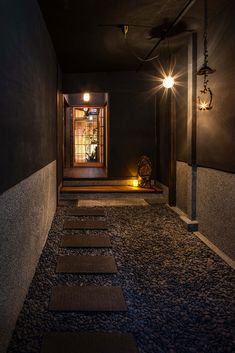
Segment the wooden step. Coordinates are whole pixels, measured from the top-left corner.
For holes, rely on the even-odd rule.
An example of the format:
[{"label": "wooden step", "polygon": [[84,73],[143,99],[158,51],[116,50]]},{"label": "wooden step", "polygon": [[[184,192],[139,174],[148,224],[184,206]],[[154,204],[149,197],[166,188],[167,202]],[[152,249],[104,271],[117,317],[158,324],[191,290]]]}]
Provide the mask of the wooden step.
[{"label": "wooden step", "polygon": [[158,193],[162,193],[162,191],[159,187],[147,188],[143,188],[124,185],[111,185],[92,185],[88,186],[64,186],[60,188],[61,193],[150,193],[154,194]]}]

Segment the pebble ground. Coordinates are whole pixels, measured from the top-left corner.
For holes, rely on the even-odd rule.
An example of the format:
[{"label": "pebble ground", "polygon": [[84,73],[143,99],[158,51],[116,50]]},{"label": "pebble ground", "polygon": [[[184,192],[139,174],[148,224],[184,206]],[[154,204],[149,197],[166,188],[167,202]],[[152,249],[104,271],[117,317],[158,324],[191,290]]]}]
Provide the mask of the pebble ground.
[{"label": "pebble ground", "polygon": [[[39,353],[44,332],[81,331],[129,332],[134,334],[140,353],[235,353],[235,313],[234,298],[235,280],[234,271],[192,234],[186,231],[179,218],[165,205],[153,205],[146,207],[107,207],[107,220],[110,226],[109,234],[113,245],[112,249],[61,249],[59,245],[62,234],[101,234],[95,231],[63,231],[63,222],[66,216],[66,211],[74,205],[68,202],[65,206],[60,206],[57,210],[46,244],[37,267],[36,272],[20,315],[7,353]],[[60,313],[47,311],[52,287],[60,284],[79,285],[94,285],[121,286],[128,306],[128,313]],[[114,275],[59,275],[54,273],[58,254],[71,254],[114,255],[118,268],[118,273]]]}]

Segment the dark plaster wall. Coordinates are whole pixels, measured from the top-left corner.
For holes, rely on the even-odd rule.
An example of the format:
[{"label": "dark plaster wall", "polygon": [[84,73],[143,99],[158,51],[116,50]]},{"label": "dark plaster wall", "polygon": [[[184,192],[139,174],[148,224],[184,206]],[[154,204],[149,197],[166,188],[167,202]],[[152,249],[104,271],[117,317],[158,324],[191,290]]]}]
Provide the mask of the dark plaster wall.
[{"label": "dark plaster wall", "polygon": [[0,131],[0,163],[1,167],[0,182],[0,193],[6,190],[49,163],[56,159],[56,101],[57,69],[56,56],[36,0],[6,1],[0,1],[0,104],[1,108]]},{"label": "dark plaster wall", "polygon": [[[171,115],[173,112],[176,116],[175,146],[176,150],[176,160],[183,161],[187,161],[187,107],[188,101],[187,92],[188,84],[187,80],[188,50],[187,44],[188,40],[187,35],[180,40],[177,46],[172,48],[172,55],[169,63],[169,52],[162,48],[160,52],[160,58],[162,67],[167,75],[170,67],[173,68],[173,75],[175,79],[175,85],[171,94],[171,89],[168,90],[164,88],[159,89],[156,96],[157,118],[156,128],[157,132],[157,153],[156,170],[157,180],[163,184],[169,186],[170,158],[170,127]],[[159,66],[160,71],[156,74],[162,78],[162,71]],[[175,109],[171,109],[172,105],[174,105]]]},{"label": "dark plaster wall", "polygon": [[94,93],[90,92],[90,101],[88,102],[84,102],[83,97],[83,93],[70,94],[68,95],[69,105],[72,106],[84,106],[88,105],[95,106],[104,106],[107,101],[106,93],[100,92],[98,92]]},{"label": "dark plaster wall", "polygon": [[169,169],[170,147],[170,97],[169,92],[164,90],[160,90],[157,94],[156,98],[157,104],[156,103],[157,109],[157,120],[156,124],[157,132],[157,150],[156,157],[157,155],[156,168],[156,172],[157,180],[163,184],[167,186],[169,185]]},{"label": "dark plaster wall", "polygon": [[79,74],[63,74],[63,89],[64,93],[75,93],[87,91],[92,92],[108,92],[109,96],[109,161],[108,176],[111,178],[135,176],[137,171],[136,165],[139,158],[142,154],[148,155],[154,163],[155,155],[155,100],[151,90],[156,83],[147,74],[131,72],[103,73]]},{"label": "dark plaster wall", "polygon": [[[225,4],[224,10],[210,18],[208,38],[209,44],[209,65],[217,71],[209,77],[209,85],[214,94],[213,109],[209,111],[198,112],[197,152],[198,160],[198,164],[205,167],[213,168],[231,172],[235,172],[235,111],[234,106],[235,78],[235,23],[234,19],[235,15],[235,4],[231,1]],[[198,68],[202,63],[202,54],[203,48],[202,33],[198,34]],[[198,76],[198,93],[202,85],[202,78]],[[213,3],[209,10],[213,8]]]},{"label": "dark plaster wall", "polygon": [[175,71],[179,75],[176,79],[175,97],[176,107],[176,160],[180,161],[187,162],[188,157],[187,148],[187,124],[188,102],[188,74],[187,70],[188,66],[188,49],[187,44],[188,40],[186,37],[184,42],[177,52],[175,53],[176,61]]},{"label": "dark plaster wall", "polygon": [[[57,79],[58,84],[57,87],[57,124],[56,128],[57,134],[56,138],[57,142],[57,182],[58,188],[62,182],[63,176],[63,162],[64,148],[63,144],[64,124],[64,99],[62,91],[62,74],[60,69],[58,66]],[[58,197],[59,195],[59,187],[58,189]]]}]

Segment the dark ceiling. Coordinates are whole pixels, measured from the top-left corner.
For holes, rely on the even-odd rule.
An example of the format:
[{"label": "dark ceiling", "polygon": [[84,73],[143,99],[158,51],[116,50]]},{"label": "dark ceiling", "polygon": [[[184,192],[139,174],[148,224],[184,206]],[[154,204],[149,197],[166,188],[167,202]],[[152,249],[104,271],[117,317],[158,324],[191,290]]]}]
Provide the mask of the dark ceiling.
[{"label": "dark ceiling", "polygon": [[[144,58],[158,40],[158,38],[151,38],[151,36],[159,37],[163,24],[166,23],[166,27],[172,22],[188,2],[188,0],[73,0],[38,0],[55,47],[59,62],[63,72],[74,72],[117,71],[136,70],[140,62],[133,54],[133,52]],[[195,6],[202,5],[202,0],[197,0],[175,30],[171,33],[170,42],[170,46],[174,44],[182,34],[190,30],[197,30],[202,24],[198,12],[194,10]],[[126,42],[120,28],[99,25],[116,24],[130,24]],[[150,64],[145,64],[143,68],[148,69]],[[132,25],[141,25],[141,27],[130,26]],[[154,51],[153,55],[156,55],[158,51]],[[173,35],[180,31],[181,34]]]}]

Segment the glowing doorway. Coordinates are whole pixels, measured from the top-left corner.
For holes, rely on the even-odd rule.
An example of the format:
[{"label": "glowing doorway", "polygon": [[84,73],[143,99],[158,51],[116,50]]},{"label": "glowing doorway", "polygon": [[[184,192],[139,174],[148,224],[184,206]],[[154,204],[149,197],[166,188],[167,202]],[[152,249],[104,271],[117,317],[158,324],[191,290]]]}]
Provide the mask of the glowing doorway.
[{"label": "glowing doorway", "polygon": [[104,167],[105,161],[105,107],[99,107],[79,106],[73,108],[73,166],[76,167],[80,166],[89,167]]}]

